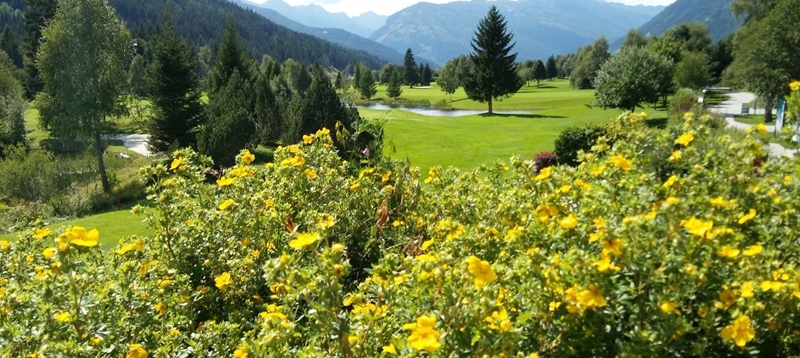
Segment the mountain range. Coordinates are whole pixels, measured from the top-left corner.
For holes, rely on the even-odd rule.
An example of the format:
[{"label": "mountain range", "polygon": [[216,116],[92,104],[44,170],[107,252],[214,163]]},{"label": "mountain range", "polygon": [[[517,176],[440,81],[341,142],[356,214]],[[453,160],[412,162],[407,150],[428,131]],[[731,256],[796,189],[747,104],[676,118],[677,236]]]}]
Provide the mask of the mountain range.
[{"label": "mountain range", "polygon": [[390,16],[385,25],[374,33],[371,38],[392,48],[411,48],[417,54],[440,63],[472,51],[470,43],[479,22],[485,16],[492,5],[496,5],[506,20],[508,29],[513,32],[516,43],[514,50],[519,53],[517,60],[544,59],[551,55],[574,52],[577,48],[591,43],[602,35],[612,40],[625,34],[629,29],[639,27],[663,10],[663,6],[629,6],[597,0],[473,0],[469,1],[459,1],[443,4],[419,3]]},{"label": "mountain range", "polygon": [[[323,28],[307,26],[296,21],[292,20],[275,10],[243,0],[230,0],[244,8],[250,9],[279,25],[284,26],[294,31],[315,36],[339,45],[352,49],[365,52],[377,57],[387,62],[402,63],[404,54],[396,50],[372,40],[344,30],[340,28]],[[435,66],[440,65],[430,60],[421,57],[417,58],[417,63],[428,63]]]},{"label": "mountain range", "polygon": [[320,28],[339,28],[365,38],[369,37],[373,32],[385,24],[387,16],[379,15],[373,12],[367,12],[363,14],[352,18],[343,13],[332,13],[327,11],[319,5],[314,5],[292,6],[281,0],[268,0],[262,3],[256,3],[251,0],[248,2],[261,8],[271,9],[291,20],[309,27]]},{"label": "mountain range", "polygon": [[731,12],[730,6],[733,0],[678,0],[667,7],[660,13],[638,29],[645,35],[662,35],[666,30],[675,25],[687,22],[696,22],[705,23],[709,28],[710,35],[714,41],[721,40],[737,30],[743,21],[735,19]]}]

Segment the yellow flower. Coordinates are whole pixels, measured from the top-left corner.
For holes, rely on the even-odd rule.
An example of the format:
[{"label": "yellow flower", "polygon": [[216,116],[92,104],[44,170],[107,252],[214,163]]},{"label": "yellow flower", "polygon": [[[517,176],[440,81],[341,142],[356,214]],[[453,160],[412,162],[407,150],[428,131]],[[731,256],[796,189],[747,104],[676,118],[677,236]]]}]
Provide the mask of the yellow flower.
[{"label": "yellow flower", "polygon": [[725,340],[729,340],[734,341],[737,346],[744,347],[748,341],[752,340],[755,336],[755,332],[752,328],[750,318],[745,315],[738,318],[730,325],[723,328],[721,332],[721,337]]},{"label": "yellow flower", "polygon": [[9,241],[5,240],[0,240],[0,250],[1,252],[5,252],[9,250],[11,246],[11,244]]},{"label": "yellow flower", "polygon": [[744,298],[750,298],[754,297],[754,290],[753,285],[754,287],[754,282],[750,281],[743,283],[741,287],[741,296]]},{"label": "yellow flower", "polygon": [[700,317],[703,318],[707,315],[708,311],[708,309],[704,307],[700,307],[697,312]]},{"label": "yellow flower", "polygon": [[284,159],[280,164],[282,166],[301,166],[305,164],[305,158],[301,157],[293,157],[288,159]]},{"label": "yellow flower", "polygon": [[231,199],[228,199],[222,203],[218,206],[218,208],[220,211],[224,211],[231,207],[231,206],[235,204],[235,201]]},{"label": "yellow flower", "polygon": [[215,278],[215,286],[219,289],[224,291],[225,290],[231,286],[231,275],[227,272],[225,272]]},{"label": "yellow flower", "polygon": [[600,289],[596,288],[594,284],[590,284],[589,289],[582,291],[577,294],[577,299],[579,303],[587,308],[599,307],[603,307],[607,304],[605,300]]},{"label": "yellow flower", "polygon": [[97,337],[94,337],[90,338],[90,344],[95,346],[100,344],[102,342],[102,338]]},{"label": "yellow flower", "polygon": [[313,143],[313,137],[308,135],[303,135],[303,143],[307,145],[309,145]]},{"label": "yellow flower", "polygon": [[693,134],[691,133],[684,133],[678,138],[674,141],[675,144],[679,144],[684,146],[688,146],[694,139],[695,138]]},{"label": "yellow flower", "polygon": [[761,135],[765,135],[769,133],[768,132],[764,123],[761,123],[756,126],[756,131],[758,131]]},{"label": "yellow flower", "polygon": [[154,306],[155,310],[160,314],[158,315],[163,315],[165,314],[167,309],[166,305],[162,302],[159,302]]},{"label": "yellow flower", "polygon": [[677,180],[678,179],[676,175],[672,175],[663,185],[664,188],[670,188]]},{"label": "yellow flower", "polygon": [[705,221],[699,220],[694,217],[681,223],[682,226],[687,229],[690,234],[702,237],[705,237],[706,233],[710,231],[713,227],[713,221]]},{"label": "yellow flower", "polygon": [[[139,252],[143,250],[144,246],[144,242],[142,240],[132,243],[127,244],[123,244],[120,249],[116,250],[119,255],[123,255],[132,250],[139,251]],[[122,240],[119,242],[123,243]]]},{"label": "yellow flower", "polygon": [[69,312],[59,312],[54,314],[53,318],[58,322],[62,323],[66,323],[71,321],[71,316]]},{"label": "yellow flower", "polygon": [[672,154],[668,159],[670,161],[676,161],[681,159],[682,157],[682,152],[679,150],[675,150]]},{"label": "yellow flower", "polygon": [[744,250],[742,254],[745,256],[754,256],[760,254],[763,250],[763,246],[759,243],[756,244],[751,246]]},{"label": "yellow flower", "polygon": [[738,221],[739,224],[743,224],[753,219],[756,215],[756,210],[754,209],[750,209],[748,213],[741,217]]},{"label": "yellow flower", "polygon": [[760,288],[764,291],[779,291],[783,288],[785,284],[781,282],[777,281],[765,281],[760,284]]},{"label": "yellow flower", "polygon": [[308,179],[312,180],[317,178],[318,176],[316,171],[312,169],[309,168],[305,170],[305,174]]},{"label": "yellow flower", "polygon": [[610,253],[618,257],[622,256],[622,249],[624,245],[624,241],[620,239],[614,239],[612,240],[607,240],[603,242],[603,246],[602,255],[606,255]]},{"label": "yellow flower", "polygon": [[561,194],[569,194],[571,190],[571,186],[569,185],[564,185],[557,190],[556,193]]},{"label": "yellow flower", "polygon": [[730,202],[727,201],[721,196],[718,197],[713,199],[710,199],[709,202],[714,206],[720,207],[726,209],[730,209]]},{"label": "yellow flower", "polygon": [[536,181],[541,181],[550,178],[551,174],[552,167],[548,167],[543,169],[539,172],[539,174],[533,179]]},{"label": "yellow flower", "polygon": [[486,284],[490,283],[496,279],[496,275],[488,261],[482,260],[473,255],[468,258],[468,270],[471,274],[475,276],[474,283],[477,289],[479,290]]},{"label": "yellow flower", "polygon": [[790,83],[789,86],[791,90],[792,91],[796,91],[800,90],[800,81],[794,81]]},{"label": "yellow flower", "polygon": [[255,160],[255,156],[248,150],[244,150],[241,155],[241,159],[244,164],[250,164]]},{"label": "yellow flower", "polygon": [[49,228],[44,228],[42,229],[36,229],[34,234],[34,238],[41,240],[42,239],[45,237],[46,237],[51,233],[51,229]]},{"label": "yellow flower", "polygon": [[316,132],[316,136],[328,135],[330,132],[330,130],[326,128],[322,128]]},{"label": "yellow flower", "polygon": [[248,349],[245,347],[239,347],[234,351],[233,356],[235,358],[247,358],[248,356]]},{"label": "yellow flower", "polygon": [[620,268],[616,266],[611,262],[611,258],[607,255],[603,255],[603,256],[601,260],[594,263],[595,267],[596,265],[598,269],[601,273],[604,273],[610,271],[618,271],[621,269]]},{"label": "yellow flower", "polygon": [[536,209],[537,215],[541,221],[547,221],[551,217],[558,215],[559,212],[557,207],[552,205],[539,205]]},{"label": "yellow flower", "polygon": [[407,342],[411,348],[419,351],[424,350],[431,354],[442,346],[439,342],[440,333],[435,330],[436,317],[428,316],[420,316],[415,323],[404,324],[403,328],[412,331],[411,335],[408,337]]},{"label": "yellow flower", "polygon": [[312,233],[304,233],[298,234],[296,239],[290,241],[289,246],[294,249],[300,249],[306,247],[315,243],[319,240],[320,236],[318,232]]},{"label": "yellow flower", "polygon": [[434,241],[434,240],[432,237],[430,240],[424,241],[422,245],[421,244],[421,249],[423,250],[427,250],[429,247],[433,245]]},{"label": "yellow flower", "polygon": [[736,257],[740,254],[740,250],[739,249],[735,249],[727,245],[725,245],[717,251],[716,254],[721,257],[726,258],[731,258],[731,259]]},{"label": "yellow flower", "polygon": [[485,322],[489,323],[489,328],[503,332],[508,332],[512,328],[511,323],[509,319],[507,310],[502,306],[499,311],[493,312],[491,316],[484,319]]},{"label": "yellow flower", "polygon": [[549,311],[552,312],[556,311],[561,305],[562,303],[557,301],[553,301],[549,303]]},{"label": "yellow flower", "polygon": [[384,184],[384,185],[388,183],[391,177],[392,172],[390,171],[388,171],[382,175],[382,184]]},{"label": "yellow flower", "polygon": [[87,232],[85,228],[78,226],[74,226],[65,234],[70,243],[77,246],[86,247],[93,247],[97,245],[99,240],[99,234],[98,230],[94,229],[88,232]]},{"label": "yellow flower", "polygon": [[576,218],[573,214],[570,214],[570,215],[566,217],[559,221],[559,225],[563,228],[568,230],[573,229],[578,226],[578,222]]},{"label": "yellow flower", "polygon": [[397,354],[397,352],[395,347],[391,342],[389,345],[385,346],[382,347],[382,354]]},{"label": "yellow flower", "polygon": [[632,166],[631,162],[622,156],[618,155],[613,155],[609,160],[610,163],[616,167],[622,169],[626,171],[630,170]]},{"label": "yellow flower", "polygon": [[666,202],[671,205],[675,205],[679,204],[681,200],[678,198],[672,197],[668,197],[670,198],[667,198]]},{"label": "yellow flower", "polygon": [[233,184],[236,180],[233,178],[221,177],[223,178],[218,179],[216,182],[218,186],[223,187],[228,186]]},{"label": "yellow flower", "polygon": [[170,169],[171,170],[177,172],[181,172],[185,170],[186,159],[182,158],[176,158],[171,162]]},{"label": "yellow flower", "polygon": [[51,248],[46,248],[42,253],[45,258],[49,260],[56,256],[58,254],[58,250],[56,248],[50,247]]},{"label": "yellow flower", "polygon": [[687,112],[683,114],[685,115],[683,116],[686,121],[692,121],[693,119],[693,113],[691,112]]},{"label": "yellow flower", "polygon": [[673,314],[671,313],[679,314],[678,310],[679,304],[676,302],[663,302],[660,306],[661,311],[667,314]]},{"label": "yellow flower", "polygon": [[139,344],[131,344],[129,348],[129,351],[126,357],[127,358],[148,358],[148,352]]},{"label": "yellow flower", "polygon": [[736,299],[738,292],[735,290],[730,289],[727,285],[723,287],[723,291],[719,293],[719,299],[723,304],[725,308],[732,306]]},{"label": "yellow flower", "polygon": [[602,175],[606,168],[605,165],[603,165],[599,167],[595,169],[594,169],[590,172],[592,176],[597,176]]}]

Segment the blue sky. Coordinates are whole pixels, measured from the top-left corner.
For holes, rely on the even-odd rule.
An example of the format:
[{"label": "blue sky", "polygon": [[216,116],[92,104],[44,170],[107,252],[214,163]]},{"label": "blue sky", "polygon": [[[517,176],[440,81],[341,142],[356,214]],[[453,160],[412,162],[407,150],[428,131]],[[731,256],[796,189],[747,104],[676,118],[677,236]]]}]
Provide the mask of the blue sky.
[{"label": "blue sky", "polygon": [[[350,17],[369,11],[384,15],[389,15],[410,6],[423,0],[282,0],[292,6],[314,4],[319,5],[331,12],[346,12]],[[604,0],[634,5],[638,4],[653,5],[668,5],[676,0]],[[426,2],[435,3],[445,3],[460,0],[424,0]],[[270,0],[249,0],[258,3],[263,3]]]}]

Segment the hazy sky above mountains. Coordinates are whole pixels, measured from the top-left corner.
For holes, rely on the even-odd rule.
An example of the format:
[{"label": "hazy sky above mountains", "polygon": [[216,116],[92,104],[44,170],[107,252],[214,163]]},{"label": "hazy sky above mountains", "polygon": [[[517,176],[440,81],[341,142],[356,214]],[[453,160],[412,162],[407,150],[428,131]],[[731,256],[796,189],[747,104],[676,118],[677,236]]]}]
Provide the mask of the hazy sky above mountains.
[{"label": "hazy sky above mountains", "polygon": [[[352,17],[370,11],[383,15],[390,15],[405,8],[422,1],[433,3],[446,3],[460,0],[282,0],[293,6],[314,4],[319,5],[331,12],[344,12]],[[604,1],[624,3],[630,5],[668,5],[676,0],[606,0]],[[258,3],[263,3],[270,0],[249,0]]]}]

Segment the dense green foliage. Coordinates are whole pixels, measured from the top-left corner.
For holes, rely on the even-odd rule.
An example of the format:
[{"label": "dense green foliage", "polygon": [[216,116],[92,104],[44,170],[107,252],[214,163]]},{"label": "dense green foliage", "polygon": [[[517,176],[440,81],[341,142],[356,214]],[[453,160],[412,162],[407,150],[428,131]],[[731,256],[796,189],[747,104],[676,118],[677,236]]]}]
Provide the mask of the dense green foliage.
[{"label": "dense green foliage", "polygon": [[419,83],[419,73],[415,59],[412,50],[408,48],[405,54],[402,68],[403,74],[403,84],[413,87],[415,85]]},{"label": "dense green foliage", "polygon": [[554,152],[560,164],[571,166],[577,166],[579,163],[579,152],[588,152],[600,137],[606,136],[609,133],[605,127],[596,125],[589,125],[587,126],[570,128],[561,132],[555,142],[555,148]]},{"label": "dense green foliage", "polygon": [[593,84],[598,72],[602,66],[610,57],[608,41],[603,37],[600,37],[591,45],[580,48],[576,53],[574,68],[570,76],[570,83],[574,88],[581,89],[588,89],[593,88]]},{"label": "dense green foliage", "polygon": [[514,46],[512,33],[507,32],[505,19],[493,5],[486,16],[480,21],[471,45],[474,52],[470,56],[474,69],[462,84],[469,98],[484,103],[488,103],[488,113],[493,114],[493,100],[511,96],[519,90],[523,84],[517,74],[515,62],[517,54],[511,52]]},{"label": "dense green foliage", "polygon": [[202,352],[215,356],[376,357],[394,351],[399,356],[510,356],[515,357],[690,356],[700,352],[712,358],[742,355],[788,356],[800,346],[796,334],[798,307],[797,235],[792,224],[800,219],[795,197],[800,189],[792,160],[772,159],[754,170],[752,162],[764,156],[764,147],[753,136],[721,130],[713,117],[692,118],[663,130],[648,128],[639,117],[623,116],[609,124],[609,132],[621,137],[614,145],[600,137],[579,168],[554,167],[537,172],[533,162],[517,159],[469,172],[434,167],[425,174],[404,165],[371,165],[355,170],[336,155],[326,130],[310,135],[301,143],[277,149],[273,165],[250,165],[256,159],[247,151],[237,156],[236,166],[218,174],[214,183],[207,183],[209,160],[181,150],[170,165],[159,165],[142,172],[155,183],[148,191],[154,208],[146,217],[157,229],[153,238],[127,237],[105,254],[98,245],[104,233],[76,227],[57,231],[39,224],[0,248],[9,260],[0,261],[0,273],[5,279],[0,294],[0,351],[5,355],[81,356],[94,354],[172,356]]},{"label": "dense green foliage", "polygon": [[598,72],[593,84],[596,90],[595,95],[598,105],[603,108],[616,108],[631,111],[635,111],[637,107],[644,103],[656,103],[663,92],[663,86],[671,81],[673,65],[671,61],[664,56],[636,47],[625,47],[607,61]]},{"label": "dense green foliage", "polygon": [[14,76],[12,70],[5,66],[0,65],[0,158],[4,157],[5,149],[10,146],[25,141],[25,134],[24,113],[27,107],[25,99],[22,85]]},{"label": "dense green foliage", "polygon": [[691,88],[697,90],[703,89],[710,84],[711,76],[709,66],[710,60],[708,55],[704,52],[687,52],[682,55],[682,60],[675,66],[674,81],[677,88]]},{"label": "dense green foliage", "polygon": [[14,65],[18,68],[23,68],[23,57],[20,45],[19,38],[17,34],[10,25],[6,24],[0,36],[0,51],[5,52],[7,56],[11,59]]},{"label": "dense green foliage", "polygon": [[190,46],[186,41],[178,38],[170,26],[166,26],[164,33],[155,41],[152,65],[150,63],[147,81],[153,105],[154,113],[146,125],[150,135],[149,148],[155,152],[165,152],[171,149],[188,147],[197,148],[195,128],[203,122],[203,111],[200,101],[199,83],[196,69],[198,65]]},{"label": "dense green foliage", "polygon": [[132,50],[130,33],[105,0],[76,0],[61,2],[52,21],[43,32],[43,40],[37,58],[37,67],[44,85],[44,91],[37,96],[37,106],[41,114],[41,126],[50,133],[51,137],[69,139],[80,138],[93,141],[98,163],[98,170],[104,190],[109,192],[111,187],[104,164],[103,155],[104,149],[101,136],[108,128],[109,117],[120,111],[119,99],[126,80],[126,65]]},{"label": "dense green foliage", "polygon": [[24,8],[17,8],[24,11],[23,24],[24,24],[25,34],[23,45],[25,70],[27,77],[25,85],[27,95],[30,99],[34,97],[45,88],[39,76],[39,70],[36,59],[43,36],[43,32],[48,22],[51,21],[56,12],[57,0],[25,0]]},{"label": "dense green foliage", "polygon": [[396,99],[401,96],[403,91],[401,87],[402,83],[400,73],[400,71],[395,67],[391,73],[388,83],[387,94],[390,98]]}]

